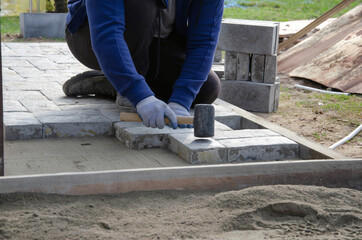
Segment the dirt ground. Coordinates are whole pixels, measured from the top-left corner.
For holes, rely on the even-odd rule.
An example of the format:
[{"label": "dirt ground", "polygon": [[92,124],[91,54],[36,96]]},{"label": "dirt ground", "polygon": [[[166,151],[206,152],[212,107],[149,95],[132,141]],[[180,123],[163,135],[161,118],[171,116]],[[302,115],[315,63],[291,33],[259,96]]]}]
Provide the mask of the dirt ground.
[{"label": "dirt ground", "polygon": [[[281,91],[278,111],[270,114],[263,114],[257,113],[257,115],[286,128],[306,138],[322,145],[328,147],[337,142],[345,137],[358,127],[362,119],[362,96],[354,96],[353,100],[349,100],[355,107],[355,111],[351,111],[347,106],[339,106],[338,100],[324,100],[319,97],[324,94],[319,94],[315,92],[307,91],[293,87],[296,84],[318,88],[323,88],[323,87],[309,80],[292,78],[284,74],[279,74],[281,85]],[[335,150],[345,156],[351,158],[362,158],[362,131],[354,139],[336,148]],[[323,108],[323,104],[335,104],[331,107],[341,108],[337,110]],[[347,108],[347,110],[343,110],[342,108]]]},{"label": "dirt ground", "polygon": [[0,239],[359,239],[362,235],[362,211],[361,206],[362,192],[350,189],[332,189],[321,187],[281,185],[273,186],[254,187],[238,191],[222,192],[184,192],[172,191],[131,193],[120,195],[69,196],[31,194],[22,194],[0,195]]}]

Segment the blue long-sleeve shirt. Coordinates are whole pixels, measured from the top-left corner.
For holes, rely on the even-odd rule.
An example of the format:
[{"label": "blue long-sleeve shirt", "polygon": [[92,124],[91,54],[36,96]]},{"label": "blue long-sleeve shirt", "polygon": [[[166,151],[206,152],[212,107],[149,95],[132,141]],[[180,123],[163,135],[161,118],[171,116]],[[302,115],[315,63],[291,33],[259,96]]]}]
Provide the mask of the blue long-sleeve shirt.
[{"label": "blue long-sleeve shirt", "polygon": [[[67,18],[67,27],[71,33],[75,33],[88,17],[90,29],[93,50],[103,71],[119,93],[127,98],[135,105],[143,99],[154,94],[147,84],[143,76],[137,73],[128,48],[123,36],[125,29],[125,15],[124,0],[109,0],[105,1],[97,0],[69,0],[68,5],[69,10]],[[211,68],[219,34],[223,11],[224,0],[176,0],[176,14],[175,29],[178,34],[186,39],[187,44],[186,57],[179,77],[176,81],[173,87],[173,93],[168,101],[178,103],[189,109],[191,105],[202,85],[206,80]],[[161,0],[164,7],[167,7],[168,0]]]}]

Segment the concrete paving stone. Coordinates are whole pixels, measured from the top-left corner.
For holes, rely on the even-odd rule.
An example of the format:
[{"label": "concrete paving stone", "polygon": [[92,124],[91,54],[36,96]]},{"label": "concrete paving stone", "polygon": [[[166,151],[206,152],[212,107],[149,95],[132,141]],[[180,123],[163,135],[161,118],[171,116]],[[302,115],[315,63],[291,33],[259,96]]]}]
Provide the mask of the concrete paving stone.
[{"label": "concrete paving stone", "polygon": [[263,83],[264,81],[264,75],[265,55],[263,55],[253,54],[251,57],[251,74],[250,72],[252,82],[256,82]]},{"label": "concrete paving stone", "polygon": [[216,120],[215,121],[214,125],[215,129],[215,133],[217,133],[219,131],[232,131],[233,129],[226,125]]},{"label": "concrete paving stone", "polygon": [[38,69],[43,71],[48,70],[55,69],[59,69],[58,64],[57,64],[49,59],[45,57],[41,58],[35,58],[28,61],[32,64],[32,65]]},{"label": "concrete paving stone", "polygon": [[33,112],[51,111],[61,111],[61,108],[59,107],[51,101],[49,100],[29,100],[23,99],[25,100],[20,100],[21,104],[30,112],[35,113]]},{"label": "concrete paving stone", "polygon": [[12,66],[11,69],[13,70],[21,76],[25,78],[37,78],[42,77],[44,76],[44,72],[37,69],[33,66],[34,67],[28,67]]},{"label": "concrete paving stone", "polygon": [[3,87],[6,91],[39,91],[47,89],[51,90],[56,88],[60,88],[62,87],[58,82],[54,81],[13,81],[9,82],[4,82]]},{"label": "concrete paving stone", "polygon": [[[237,73],[236,80],[247,81],[249,81],[250,69],[250,54],[246,53],[237,53]],[[232,78],[231,80],[233,80]]]},{"label": "concrete paving stone", "polygon": [[119,122],[120,120],[120,112],[114,105],[114,108],[103,109],[99,109],[99,110],[102,114],[113,122]]},{"label": "concrete paving stone", "polygon": [[148,128],[144,126],[140,127],[120,128],[115,123],[115,133],[116,137],[130,149],[142,149],[155,148],[166,147],[168,143],[168,135],[177,133],[181,134],[185,134],[192,133],[193,135],[193,129],[187,128],[182,129],[178,128],[179,129],[173,129],[167,126],[162,129]]},{"label": "concrete paving stone", "polygon": [[285,137],[279,136],[273,136],[271,137],[257,137],[251,138],[229,139],[221,140],[217,141],[228,148],[228,162],[261,161],[271,161],[284,160],[299,159],[299,145],[295,142]]},{"label": "concrete paving stone", "polygon": [[277,87],[275,88],[274,97],[274,106],[273,104],[274,110],[273,110],[274,112],[278,110],[279,103],[280,93],[280,83],[279,78],[276,78],[276,80],[275,84]]},{"label": "concrete paving stone", "polygon": [[43,101],[49,100],[39,91],[4,91],[3,96],[5,101],[6,100],[45,100]]},{"label": "concrete paving stone", "polygon": [[76,64],[80,64],[78,60],[72,55],[47,55],[47,58],[54,62],[58,64],[69,64],[73,63]]},{"label": "concrete paving stone", "polygon": [[225,80],[235,80],[237,76],[237,53],[235,52],[231,52],[227,51],[225,55]]},{"label": "concrete paving stone", "polygon": [[276,82],[277,72],[277,55],[266,55],[265,58],[264,78],[264,83],[270,83],[272,84]]},{"label": "concrete paving stone", "polygon": [[239,115],[229,115],[227,116],[215,116],[215,120],[225,125],[234,130],[235,130],[241,129],[241,116]]},{"label": "concrete paving stone", "polygon": [[26,79],[13,70],[5,67],[3,67],[2,70],[3,79],[3,83],[7,82],[18,81],[26,81]]},{"label": "concrete paving stone", "polygon": [[270,130],[266,129],[251,129],[253,130],[247,129],[243,129],[243,130],[225,131],[217,131],[214,137],[212,138],[216,140],[233,139],[251,138],[262,137],[266,137],[281,136],[281,135]]},{"label": "concrete paving stone", "polygon": [[[41,13],[20,13],[20,19],[19,17],[20,25],[20,31],[24,38],[30,38],[42,36],[48,38],[65,38],[65,34],[64,27],[66,23],[66,13],[51,13],[47,14]],[[50,28],[47,26],[53,26]]]},{"label": "concrete paving stone", "polygon": [[19,59],[11,57],[3,57],[2,62],[2,66],[5,67],[15,67],[13,66],[22,67],[34,67],[28,60],[24,59]]},{"label": "concrete paving stone", "polygon": [[222,81],[222,85],[220,93],[219,98],[248,111],[260,112],[264,112],[268,113],[273,111],[275,108],[275,98],[276,88],[280,88],[280,83],[271,84],[259,83],[243,81]]},{"label": "concrete paving stone", "polygon": [[33,139],[36,138],[42,138],[42,126],[40,122],[30,113],[26,112],[4,112],[4,125],[5,139],[8,140]]},{"label": "concrete paving stone", "polygon": [[215,53],[214,58],[214,62],[221,62],[222,60],[222,51],[220,50],[216,50]]},{"label": "concrete paving stone", "polygon": [[216,141],[210,138],[195,138],[192,133],[188,134],[173,134],[169,135],[169,140],[168,149],[183,159],[187,162],[193,164],[211,164],[222,163],[227,162],[227,148],[223,145]]},{"label": "concrete paving stone", "polygon": [[67,111],[57,111],[37,112],[33,113],[36,118],[43,124],[43,138],[62,137],[77,137],[94,136],[109,135],[113,135],[113,130],[112,121],[107,118],[98,111],[96,110],[86,110],[82,111],[78,110],[71,110]]},{"label": "concrete paving stone", "polygon": [[27,110],[19,101],[15,100],[3,100],[3,106],[4,112],[28,112],[28,108]]},{"label": "concrete paving stone", "polygon": [[269,55],[276,54],[278,41],[279,41],[279,24],[275,22],[253,20],[231,19],[223,19],[220,34],[219,33],[218,49],[221,50],[233,52],[248,53],[264,55]]}]

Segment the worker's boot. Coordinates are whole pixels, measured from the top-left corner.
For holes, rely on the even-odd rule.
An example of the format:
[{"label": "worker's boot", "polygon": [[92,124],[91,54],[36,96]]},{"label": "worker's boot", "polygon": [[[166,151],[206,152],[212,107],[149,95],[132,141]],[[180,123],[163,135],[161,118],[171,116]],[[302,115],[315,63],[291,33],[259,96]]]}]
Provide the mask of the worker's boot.
[{"label": "worker's boot", "polygon": [[66,96],[74,96],[94,94],[101,97],[106,97],[115,99],[117,95],[117,91],[116,90],[103,73],[102,71],[97,71],[87,71],[79,74],[71,78],[63,84],[63,91]]}]

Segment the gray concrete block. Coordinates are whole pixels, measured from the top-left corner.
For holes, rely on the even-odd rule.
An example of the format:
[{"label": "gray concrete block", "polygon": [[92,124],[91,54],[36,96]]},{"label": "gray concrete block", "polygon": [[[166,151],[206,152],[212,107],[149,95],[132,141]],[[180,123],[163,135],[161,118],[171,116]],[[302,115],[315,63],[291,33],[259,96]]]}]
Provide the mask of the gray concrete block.
[{"label": "gray concrete block", "polygon": [[266,55],[265,58],[264,78],[264,83],[270,83],[272,84],[276,82],[277,74],[277,56],[275,55]]},{"label": "gray concrete block", "polygon": [[179,156],[187,162],[193,164],[211,164],[222,163],[227,162],[227,150],[225,146],[214,140],[210,138],[206,138],[202,139],[196,138],[191,134],[172,134],[168,137],[170,141],[168,145],[169,150],[173,152]]},{"label": "gray concrete block", "polygon": [[42,126],[40,122],[30,113],[24,112],[4,112],[4,125],[5,139],[8,140],[33,139],[34,138],[42,138]]},{"label": "gray concrete block", "polygon": [[280,88],[280,83],[271,84],[259,83],[243,81],[222,81],[222,85],[220,93],[219,98],[239,107],[249,111],[260,112],[264,112],[268,113],[274,111],[275,107],[275,100],[276,88]]},{"label": "gray concrete block", "polygon": [[278,78],[277,77],[277,82],[274,84],[278,87],[275,88],[274,97],[274,106],[273,104],[274,109],[273,110],[274,112],[278,110],[279,103],[280,93],[280,83]]},{"label": "gray concrete block", "polygon": [[217,140],[232,139],[254,138],[261,137],[267,137],[282,136],[270,130],[266,129],[255,129],[251,130],[247,129],[244,130],[236,130],[229,132],[231,131],[218,131],[213,138],[213,139]]},{"label": "gray concrete block", "polygon": [[263,83],[264,81],[264,71],[265,59],[265,55],[263,55],[253,54],[251,57],[251,80],[252,82],[256,82]]},{"label": "gray concrete block", "polygon": [[264,129],[264,127],[263,127],[257,123],[248,119],[244,118],[241,118],[240,125],[240,129]]},{"label": "gray concrete block", "polygon": [[225,80],[235,80],[237,76],[237,53],[235,52],[226,52],[225,59]]},{"label": "gray concrete block", "polygon": [[250,69],[250,55],[248,54],[241,53],[237,53],[237,75],[236,79],[238,80],[245,81],[249,81]]},{"label": "gray concrete block", "polygon": [[61,111],[60,107],[59,107],[51,101],[47,100],[20,100],[21,104],[27,108],[29,112],[33,112],[50,111]]},{"label": "gray concrete block", "polygon": [[219,140],[218,142],[222,144],[228,148],[228,161],[231,162],[269,161],[284,160],[295,159],[299,158],[299,147],[297,143],[285,137],[279,136],[273,136],[269,137],[257,137],[251,138],[229,139]]},{"label": "gray concrete block", "polygon": [[67,111],[60,111],[38,112],[34,113],[34,117],[35,115],[43,125],[43,138],[74,137],[96,136],[107,135],[113,135],[113,125],[111,120],[107,118],[98,111],[94,110],[77,110],[71,110]]},{"label": "gray concrete block", "polygon": [[218,49],[221,50],[233,52],[248,53],[264,55],[271,55],[276,54],[279,38],[279,24],[276,22],[262,21],[252,20],[230,19],[224,19],[222,23],[218,44]]},{"label": "gray concrete block", "polygon": [[223,116],[215,116],[215,120],[225,125],[234,130],[241,129],[241,123],[240,125],[241,117],[240,115],[225,115]]},{"label": "gray concrete block", "polygon": [[55,38],[65,38],[66,13],[20,13],[20,30],[22,35],[26,38],[38,37]]},{"label": "gray concrete block", "polygon": [[[140,149],[157,148],[166,147],[168,143],[168,135],[177,133],[182,134],[193,134],[193,129],[187,128],[183,129],[179,128],[177,129],[173,129],[167,126],[162,129],[150,128],[145,127],[141,122],[142,126],[138,127],[126,127],[124,125],[117,123],[115,130],[116,131],[115,135],[120,142],[124,143],[128,148],[133,149]],[[129,124],[130,126],[133,124]]]},{"label": "gray concrete block", "polygon": [[222,51],[220,50],[216,50],[215,53],[214,58],[214,62],[221,62],[222,60]]},{"label": "gray concrete block", "polygon": [[220,131],[232,131],[233,129],[228,126],[227,125],[220,122],[216,120],[215,119],[214,128],[215,126],[215,131],[216,133]]},{"label": "gray concrete block", "polygon": [[4,91],[3,98],[4,96],[4,100],[40,100],[47,101],[48,99],[39,91]]},{"label": "gray concrete block", "polygon": [[4,112],[28,112],[28,108],[27,110],[19,101],[15,100],[3,100],[3,106]]}]

